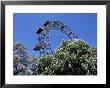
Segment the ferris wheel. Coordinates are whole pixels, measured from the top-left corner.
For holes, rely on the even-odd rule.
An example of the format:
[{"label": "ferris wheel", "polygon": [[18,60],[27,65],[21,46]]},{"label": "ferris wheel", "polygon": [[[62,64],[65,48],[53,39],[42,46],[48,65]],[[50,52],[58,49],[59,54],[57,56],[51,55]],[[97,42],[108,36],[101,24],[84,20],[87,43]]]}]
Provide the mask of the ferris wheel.
[{"label": "ferris wheel", "polygon": [[63,23],[57,20],[47,20],[43,25],[38,28],[36,32],[39,36],[38,40],[39,42],[34,46],[33,50],[38,51],[40,51],[40,55],[53,55],[53,52],[51,48],[50,40],[50,36],[49,35],[50,31],[54,30],[58,30],[62,32],[71,39],[78,39],[78,38],[70,28]]}]

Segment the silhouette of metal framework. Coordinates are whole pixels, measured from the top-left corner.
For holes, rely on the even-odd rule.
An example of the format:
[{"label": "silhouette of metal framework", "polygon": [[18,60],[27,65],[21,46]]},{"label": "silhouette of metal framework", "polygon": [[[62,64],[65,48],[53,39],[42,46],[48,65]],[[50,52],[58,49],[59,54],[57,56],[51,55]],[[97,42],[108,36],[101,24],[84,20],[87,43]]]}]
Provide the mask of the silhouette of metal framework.
[{"label": "silhouette of metal framework", "polygon": [[53,54],[51,47],[50,40],[49,32],[54,29],[59,30],[64,33],[71,39],[79,38],[72,32],[72,30],[70,28],[61,22],[57,20],[52,20],[54,21],[50,20],[47,20],[43,25],[39,27],[39,28],[36,32],[39,36],[38,42],[39,41],[34,47],[33,50],[38,51],[39,50],[40,51],[40,55],[48,55]]}]

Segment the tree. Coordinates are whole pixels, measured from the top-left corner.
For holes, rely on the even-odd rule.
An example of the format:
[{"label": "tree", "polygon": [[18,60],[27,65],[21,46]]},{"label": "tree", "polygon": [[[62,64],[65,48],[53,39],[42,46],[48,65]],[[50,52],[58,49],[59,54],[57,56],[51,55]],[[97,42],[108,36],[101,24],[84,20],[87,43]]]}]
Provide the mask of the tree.
[{"label": "tree", "polygon": [[37,64],[37,74],[46,75],[96,75],[97,73],[97,48],[95,47],[90,47],[85,41],[77,39],[73,39],[75,40],[63,41],[63,42],[56,50],[54,55],[52,56],[41,56],[38,60],[36,64]]},{"label": "tree", "polygon": [[97,73],[97,48],[94,46],[90,46],[84,41],[79,39],[75,39],[73,40],[69,40],[63,41],[55,51],[54,55],[44,55],[37,58],[38,57],[33,56],[29,56],[25,47],[22,43],[18,42],[15,44],[14,45],[14,65],[13,63],[14,71],[14,75],[96,75]]},{"label": "tree", "polygon": [[16,43],[15,43],[13,48],[14,50],[14,60],[13,64],[14,70],[14,75],[19,75],[17,74],[22,75],[23,75],[27,72],[24,71],[27,71],[27,68],[30,62],[29,61],[30,57],[28,55],[27,50],[23,44],[19,42],[18,42]]}]

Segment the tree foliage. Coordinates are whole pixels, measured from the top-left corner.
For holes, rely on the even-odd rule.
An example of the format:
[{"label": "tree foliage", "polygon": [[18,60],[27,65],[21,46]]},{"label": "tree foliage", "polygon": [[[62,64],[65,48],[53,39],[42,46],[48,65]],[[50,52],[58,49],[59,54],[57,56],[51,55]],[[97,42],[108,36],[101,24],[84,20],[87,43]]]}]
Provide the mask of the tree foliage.
[{"label": "tree foliage", "polygon": [[37,62],[38,66],[39,70],[38,68],[38,72],[39,74],[48,75],[96,75],[97,73],[97,51],[96,47],[90,47],[85,41],[79,40],[71,40],[67,41],[63,41],[63,42],[56,50],[54,56],[43,56],[39,58],[39,62]]},{"label": "tree foliage", "polygon": [[[35,75],[96,75],[97,73],[97,48],[93,46],[89,46],[85,41],[79,39],[75,39],[73,40],[69,40],[63,41],[55,51],[55,54],[53,55],[45,55],[38,57],[40,58],[33,57],[29,58],[32,62],[33,60],[31,59],[33,58],[35,59],[34,62],[28,63],[28,66],[25,66],[27,70],[28,67],[29,72],[32,72],[28,74],[30,74]],[[25,52],[25,48],[23,52],[22,49],[21,50],[22,52],[18,54],[20,58],[22,59],[22,58],[27,60],[26,58],[28,57],[26,53]],[[19,59],[17,58],[13,58],[16,60]],[[20,49],[17,49],[18,52]],[[21,56],[26,56],[24,57],[20,57]],[[15,64],[16,61],[13,63]],[[24,71],[26,72],[26,70]],[[28,73],[28,70],[27,72]]]},{"label": "tree foliage", "polygon": [[14,47],[14,57],[13,55],[14,59],[13,63],[14,71],[14,75],[26,75],[28,73],[30,72],[28,72],[26,73],[27,69],[28,70],[28,67],[30,63],[29,59],[30,61],[30,57],[28,55],[27,50],[23,44],[19,42],[18,42],[15,44],[14,45],[13,49]]}]

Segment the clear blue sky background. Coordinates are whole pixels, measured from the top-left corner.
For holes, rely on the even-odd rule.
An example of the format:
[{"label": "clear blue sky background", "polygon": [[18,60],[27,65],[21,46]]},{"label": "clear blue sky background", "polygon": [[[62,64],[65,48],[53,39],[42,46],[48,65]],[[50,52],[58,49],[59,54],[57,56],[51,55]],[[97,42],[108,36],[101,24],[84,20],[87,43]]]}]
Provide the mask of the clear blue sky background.
[{"label": "clear blue sky background", "polygon": [[[95,13],[36,13],[38,14],[34,13],[30,14],[31,13],[14,13],[14,42],[20,41],[22,43],[26,46],[27,49],[28,47],[28,53],[31,55],[39,56],[39,52],[33,51],[34,44],[35,44],[39,41],[37,40],[39,36],[35,33],[37,28],[38,28],[42,25],[43,25],[44,22],[49,19],[50,20],[58,20],[62,22],[67,26],[71,28],[79,38],[86,41],[89,45],[93,46],[97,46],[97,14]],[[63,38],[64,39],[68,40],[69,39],[66,35],[61,32],[57,30],[52,30],[50,33],[50,38],[51,36],[50,42],[51,40],[51,46],[53,50],[59,45]]]}]

